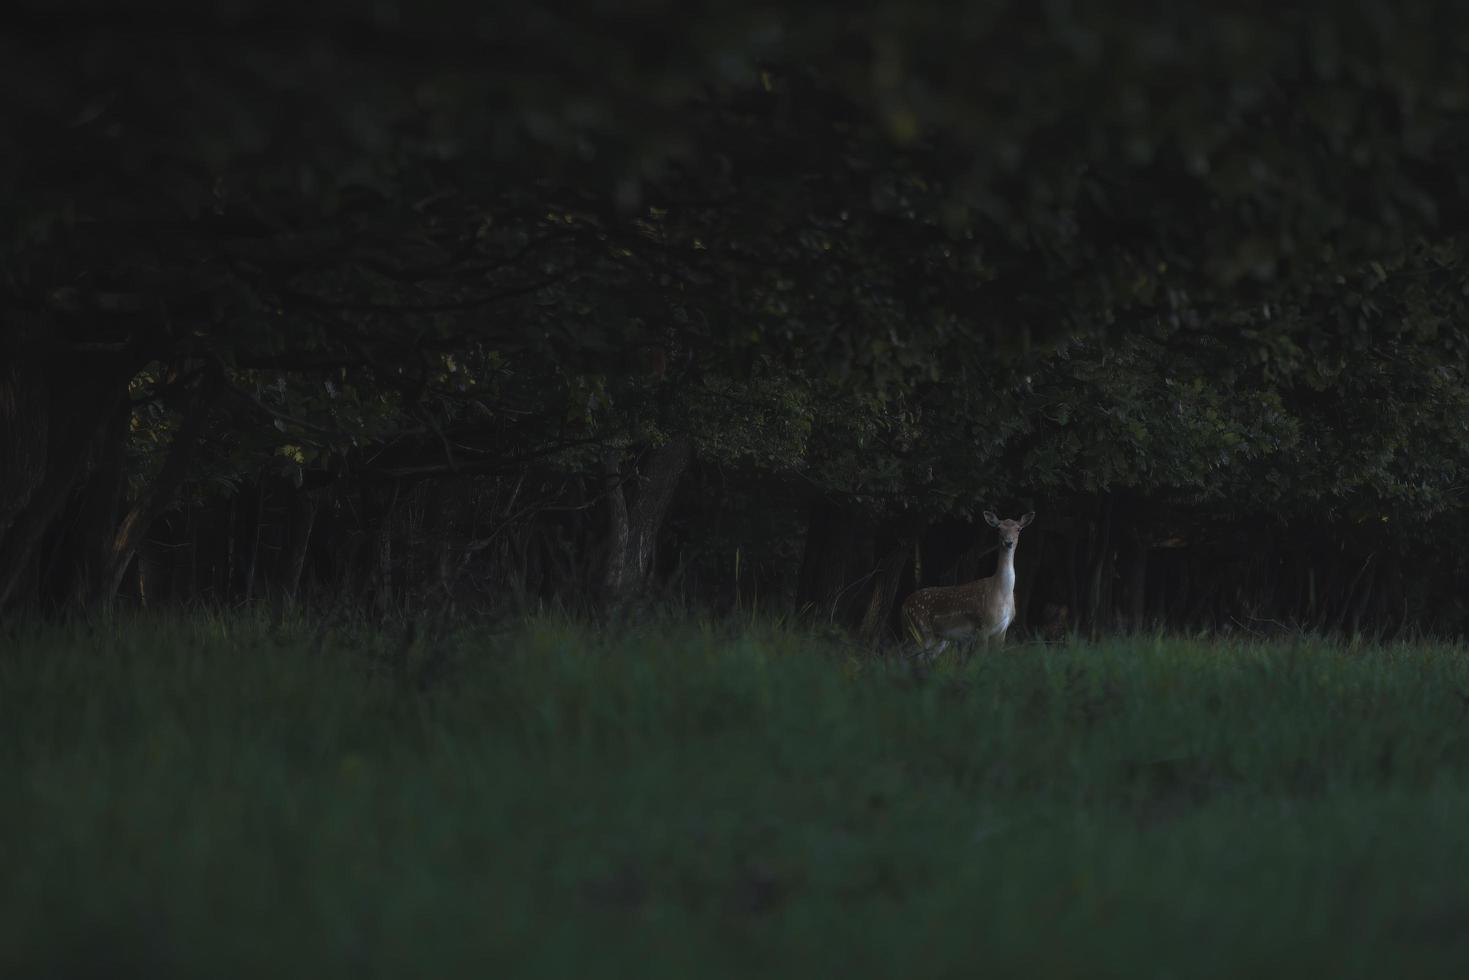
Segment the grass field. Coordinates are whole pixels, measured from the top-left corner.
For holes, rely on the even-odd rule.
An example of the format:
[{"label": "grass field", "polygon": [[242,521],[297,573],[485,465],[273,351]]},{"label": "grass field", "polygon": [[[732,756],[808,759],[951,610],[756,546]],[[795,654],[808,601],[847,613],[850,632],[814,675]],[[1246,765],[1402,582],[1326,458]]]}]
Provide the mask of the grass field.
[{"label": "grass field", "polygon": [[926,672],[862,657],[793,630],[659,625],[608,633],[550,622],[429,639],[345,629],[328,633],[205,618],[14,630],[0,636],[0,976],[914,977],[1469,976],[1469,701],[1469,651],[1449,646],[1347,647],[1307,641],[1269,645],[1136,639],[1072,648],[1023,646]]}]

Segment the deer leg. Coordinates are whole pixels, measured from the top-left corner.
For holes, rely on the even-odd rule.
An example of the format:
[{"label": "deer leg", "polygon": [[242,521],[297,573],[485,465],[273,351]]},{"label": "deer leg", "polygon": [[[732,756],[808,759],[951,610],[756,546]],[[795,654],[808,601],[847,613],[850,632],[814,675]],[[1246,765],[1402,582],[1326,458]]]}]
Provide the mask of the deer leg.
[{"label": "deer leg", "polygon": [[971,654],[975,645],[979,648],[982,657],[988,653],[991,641],[989,635],[982,633],[978,633],[971,645]]}]

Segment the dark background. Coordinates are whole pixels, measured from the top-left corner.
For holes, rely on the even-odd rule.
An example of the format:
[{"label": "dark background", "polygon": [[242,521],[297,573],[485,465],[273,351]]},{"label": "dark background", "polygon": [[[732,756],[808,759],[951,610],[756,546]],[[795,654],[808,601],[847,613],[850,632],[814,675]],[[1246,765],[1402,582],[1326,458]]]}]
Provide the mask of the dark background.
[{"label": "dark background", "polygon": [[1463,234],[1469,214],[1469,11],[1461,2],[1337,2],[1321,6],[999,2],[804,5],[799,13],[747,3],[594,2],[504,6],[381,0],[347,5],[208,1],[172,4],[9,3],[0,24],[0,608],[7,615],[177,603],[402,614],[668,604],[721,611],[796,611],[882,642],[907,590],[990,574],[992,533],[977,514],[1038,512],[1017,553],[1020,633],[1207,627],[1246,631],[1463,632],[1469,274]]}]

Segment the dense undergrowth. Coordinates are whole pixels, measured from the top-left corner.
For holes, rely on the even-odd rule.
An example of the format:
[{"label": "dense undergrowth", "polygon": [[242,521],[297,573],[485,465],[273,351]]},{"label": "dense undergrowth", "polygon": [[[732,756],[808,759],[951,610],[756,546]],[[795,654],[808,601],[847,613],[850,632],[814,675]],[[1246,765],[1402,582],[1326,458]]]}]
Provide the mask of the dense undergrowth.
[{"label": "dense undergrowth", "polygon": [[108,624],[13,628],[0,641],[0,976],[27,976],[1111,976],[1464,975],[1469,938],[1469,653],[1452,645],[1351,646],[1304,639],[1270,644],[1155,638],[1072,646],[1022,646],[929,669],[867,657],[793,628],[668,622],[609,631],[549,620],[440,633],[272,626],[238,618],[150,618]]}]

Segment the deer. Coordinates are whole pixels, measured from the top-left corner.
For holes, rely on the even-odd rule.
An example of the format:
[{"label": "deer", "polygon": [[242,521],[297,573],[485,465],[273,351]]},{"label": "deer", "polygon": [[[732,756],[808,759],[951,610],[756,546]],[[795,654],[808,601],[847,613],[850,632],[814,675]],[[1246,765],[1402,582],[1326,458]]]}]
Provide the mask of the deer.
[{"label": "deer", "polygon": [[936,657],[952,640],[977,637],[987,649],[992,641],[1002,642],[1015,614],[1014,588],[1015,582],[1014,558],[1020,532],[1034,520],[1034,512],[1028,512],[1017,520],[1001,520],[992,512],[986,511],[983,515],[985,522],[998,530],[1000,551],[996,571],[992,576],[956,586],[919,589],[907,597],[902,606],[904,622],[924,652]]}]

